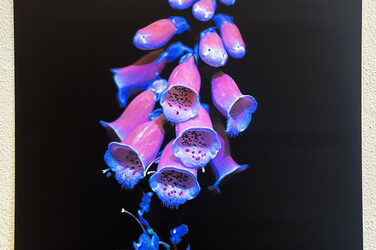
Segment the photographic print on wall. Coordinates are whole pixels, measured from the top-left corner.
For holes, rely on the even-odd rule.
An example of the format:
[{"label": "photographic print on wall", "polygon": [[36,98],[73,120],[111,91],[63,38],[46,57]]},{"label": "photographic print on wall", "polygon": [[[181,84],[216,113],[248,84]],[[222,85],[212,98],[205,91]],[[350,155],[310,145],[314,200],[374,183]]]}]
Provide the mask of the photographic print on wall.
[{"label": "photographic print on wall", "polygon": [[360,52],[361,2],[357,0],[309,1],[181,0],[37,1],[31,2],[20,0],[15,2],[16,94],[16,249],[321,249],[362,249],[361,224],[360,86]]}]

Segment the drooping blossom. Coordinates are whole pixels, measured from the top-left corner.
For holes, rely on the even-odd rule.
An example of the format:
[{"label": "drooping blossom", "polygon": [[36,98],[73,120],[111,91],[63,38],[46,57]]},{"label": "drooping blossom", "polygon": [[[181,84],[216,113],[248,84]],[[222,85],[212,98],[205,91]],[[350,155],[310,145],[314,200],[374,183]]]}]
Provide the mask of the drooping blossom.
[{"label": "drooping blossom", "polygon": [[212,18],[215,13],[216,7],[216,0],[199,0],[194,4],[192,8],[192,12],[195,18],[201,21],[208,21]]},{"label": "drooping blossom", "polygon": [[170,236],[170,241],[175,245],[181,242],[181,237],[187,234],[188,232],[188,226],[184,224],[183,224],[176,228],[173,228],[170,232],[171,238]]},{"label": "drooping blossom", "polygon": [[148,53],[133,64],[127,67],[111,69],[114,74],[113,78],[116,85],[118,89],[118,99],[121,106],[125,108],[129,96],[147,88],[153,80],[157,79],[158,76],[165,66],[166,60],[161,61],[158,65],[157,61],[163,52],[163,49]]},{"label": "drooping blossom", "polygon": [[109,134],[121,141],[125,139],[127,135],[133,131],[137,126],[145,122],[149,121],[149,116],[152,112],[155,106],[156,101],[158,101],[159,95],[164,91],[167,86],[167,80],[161,79],[154,80],[152,84],[150,89],[144,91],[134,98],[130,104],[126,108],[120,116],[119,118],[112,122],[108,122],[100,121],[101,125],[108,130]]},{"label": "drooping blossom", "polygon": [[214,28],[208,28],[200,33],[199,53],[200,57],[204,62],[213,67],[218,67],[223,66],[226,64],[228,57],[227,53],[224,47],[221,39],[217,33]]},{"label": "drooping blossom", "polygon": [[138,49],[145,50],[151,50],[160,48],[167,44],[172,37],[176,34],[180,34],[185,31],[189,29],[189,25],[185,18],[176,16],[175,17],[171,17],[167,19],[161,19],[137,31],[133,39],[133,43]]},{"label": "drooping blossom", "polygon": [[196,0],[169,0],[169,3],[172,8],[178,9],[180,10],[189,8]]},{"label": "drooping blossom", "polygon": [[200,187],[197,181],[197,169],[188,168],[182,164],[180,160],[175,156],[172,150],[172,141],[163,150],[156,173],[155,173],[150,177],[149,181],[151,189],[156,193],[162,202],[164,204],[170,207],[176,207],[184,203],[188,200],[195,198],[200,191]]},{"label": "drooping blossom", "polygon": [[234,5],[236,1],[237,0],[219,0],[222,4],[229,5]]},{"label": "drooping blossom", "polygon": [[172,122],[183,122],[195,116],[198,112],[200,108],[199,96],[198,94],[200,90],[201,82],[200,75],[195,63],[194,56],[190,54],[187,58],[187,60],[180,63],[172,72],[169,78],[167,89],[162,93],[160,101],[165,118]]},{"label": "drooping blossom", "polygon": [[226,50],[230,56],[234,57],[235,58],[241,58],[245,55],[246,51],[245,44],[243,40],[240,32],[237,26],[233,23],[233,18],[227,15],[223,14],[218,14],[213,17],[213,19],[217,26],[220,31],[222,40]]},{"label": "drooping blossom", "polygon": [[129,135],[124,138],[120,143],[116,142],[112,142],[108,145],[108,149],[105,154],[104,158],[107,164],[114,173],[117,180],[124,188],[133,188],[138,181],[143,178],[148,167],[155,159],[159,151],[164,138],[164,130],[163,125],[165,120],[161,114],[159,117],[154,120],[143,123],[135,128]]},{"label": "drooping blossom", "polygon": [[230,76],[222,72],[218,72],[213,75],[211,85],[212,91],[212,95],[213,103],[217,108],[227,119],[226,133],[232,136],[238,135],[239,133],[244,131],[248,126],[251,120],[252,115],[255,111],[257,107],[257,102],[252,96],[248,95],[243,95],[234,81]]},{"label": "drooping blossom", "polygon": [[214,184],[207,189],[211,190],[215,190],[220,193],[219,187],[218,187],[222,180],[232,175],[243,171],[248,168],[248,165],[240,165],[236,163],[233,159],[231,155],[230,148],[230,144],[228,136],[224,132],[223,124],[217,123],[215,124],[215,128],[217,132],[219,140],[221,144],[221,148],[217,154],[215,158],[212,159],[210,163],[216,175],[216,180]]},{"label": "drooping blossom", "polygon": [[178,157],[185,166],[191,168],[196,168],[203,167],[216,155],[220,148],[220,143],[218,139],[216,131],[213,128],[211,120],[209,115],[205,108],[201,108],[198,114],[193,118],[187,121],[176,124],[176,138],[173,142],[172,147],[175,156]]}]

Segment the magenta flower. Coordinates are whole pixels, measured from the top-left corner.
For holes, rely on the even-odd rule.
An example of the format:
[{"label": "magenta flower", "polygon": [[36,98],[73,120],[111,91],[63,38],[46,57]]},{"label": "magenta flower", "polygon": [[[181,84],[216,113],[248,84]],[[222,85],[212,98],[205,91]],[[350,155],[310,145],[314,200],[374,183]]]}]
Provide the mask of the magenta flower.
[{"label": "magenta flower", "polygon": [[176,9],[180,9],[180,10],[189,8],[196,0],[169,0],[169,3],[171,7]]},{"label": "magenta flower", "polygon": [[179,158],[184,165],[190,168],[195,168],[204,167],[211,159],[215,157],[221,146],[216,133],[213,128],[211,120],[209,115],[205,108],[201,108],[198,114],[193,118],[184,122],[176,124],[176,138],[173,142],[172,147],[175,156]]},{"label": "magenta flower", "polygon": [[199,0],[193,5],[192,12],[195,18],[201,21],[209,21],[213,16],[215,12],[216,8],[216,0]]},{"label": "magenta flower", "polygon": [[123,112],[119,118],[114,121],[108,123],[100,120],[101,125],[108,130],[109,134],[113,135],[121,141],[125,139],[127,135],[133,131],[138,125],[143,123],[149,121],[149,116],[152,112],[159,97],[159,94],[164,91],[167,86],[167,81],[163,79],[156,79],[153,83],[150,89],[144,91],[134,98],[132,101]]},{"label": "magenta flower", "polygon": [[213,18],[218,28],[219,30],[220,28],[221,36],[222,40],[227,52],[231,56],[235,58],[242,58],[245,54],[246,50],[244,41],[243,40],[240,32],[238,28],[233,22],[232,17],[229,16],[224,14],[218,14],[213,17]]},{"label": "magenta flower", "polygon": [[166,119],[172,122],[183,122],[195,116],[198,112],[200,108],[200,104],[198,94],[200,90],[201,82],[200,75],[195,63],[194,56],[190,55],[187,60],[180,63],[172,72],[168,81],[168,87],[165,92],[162,93],[160,101]]},{"label": "magenta flower", "polygon": [[114,74],[114,80],[116,85],[118,89],[118,99],[122,107],[125,107],[129,96],[147,88],[158,76],[160,72],[164,69],[167,60],[163,60],[159,63],[157,63],[158,59],[162,55],[163,51],[162,49],[160,50],[154,51],[147,54],[140,59],[132,65],[122,68],[113,69],[111,70]]},{"label": "magenta flower", "polygon": [[228,57],[227,53],[224,47],[221,39],[217,33],[216,32],[214,28],[208,28],[200,33],[199,54],[202,60],[209,65],[213,67],[218,67],[223,66],[226,64]]},{"label": "magenta flower", "polygon": [[164,148],[156,173],[151,176],[149,181],[151,189],[156,193],[162,202],[164,204],[171,207],[176,207],[184,203],[188,200],[195,198],[200,191],[200,187],[197,181],[197,170],[185,167],[186,166],[182,165],[179,159],[174,156],[172,149],[172,141]]},{"label": "magenta flower", "polygon": [[136,47],[142,50],[151,50],[160,48],[167,44],[172,37],[176,34],[179,34],[190,28],[186,20],[182,17],[176,17],[171,17],[167,19],[161,19],[137,31],[133,39],[133,42]]},{"label": "magenta flower", "polygon": [[222,4],[229,5],[234,5],[236,1],[237,0],[219,0]]},{"label": "magenta flower", "polygon": [[257,103],[255,99],[251,96],[247,95],[243,95],[234,81],[230,76],[222,72],[218,72],[212,76],[212,95],[213,103],[217,108],[227,119],[226,133],[232,136],[238,135],[239,133],[244,131],[248,126],[250,122],[252,117],[252,113],[254,113],[257,107]]},{"label": "magenta flower", "polygon": [[224,178],[229,177],[234,174],[244,171],[249,165],[240,165],[235,162],[231,156],[229,139],[225,133],[223,133],[223,128],[222,123],[217,131],[219,140],[221,144],[221,148],[215,158],[211,160],[211,164],[216,174],[216,180],[214,184],[207,189],[211,190],[215,190],[220,193],[219,187],[218,187],[221,182]]},{"label": "magenta flower", "polygon": [[117,180],[124,188],[133,188],[135,184],[137,184],[139,180],[143,178],[148,167],[155,159],[159,151],[164,138],[164,130],[163,126],[164,122],[164,117],[161,115],[154,120],[146,122],[138,126],[120,143],[116,142],[112,142],[108,145],[108,149],[105,154],[104,158],[107,164],[114,173]]}]

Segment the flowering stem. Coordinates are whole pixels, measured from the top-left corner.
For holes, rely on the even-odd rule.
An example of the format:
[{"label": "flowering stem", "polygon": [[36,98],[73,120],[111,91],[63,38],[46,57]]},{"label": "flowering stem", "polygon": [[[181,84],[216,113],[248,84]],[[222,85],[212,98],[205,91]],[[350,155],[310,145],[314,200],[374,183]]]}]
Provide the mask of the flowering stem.
[{"label": "flowering stem", "polygon": [[122,208],[121,212],[124,213],[126,213],[131,216],[135,219],[142,229],[145,234],[146,232],[146,231],[142,224],[137,217],[134,216],[134,215],[123,208]]}]

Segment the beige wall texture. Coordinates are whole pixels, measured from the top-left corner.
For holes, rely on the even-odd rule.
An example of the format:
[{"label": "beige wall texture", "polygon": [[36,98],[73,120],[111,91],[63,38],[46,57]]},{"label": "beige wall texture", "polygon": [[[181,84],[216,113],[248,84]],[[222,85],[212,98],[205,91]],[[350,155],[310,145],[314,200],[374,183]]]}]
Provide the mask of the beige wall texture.
[{"label": "beige wall texture", "polygon": [[15,165],[14,154],[14,141],[15,137],[14,130],[14,113],[15,109],[14,96],[14,49],[13,10],[13,0],[1,0],[0,3],[0,249],[13,249],[14,241],[14,183],[15,179],[14,170]]},{"label": "beige wall texture", "polygon": [[[0,106],[0,249],[13,249],[14,241],[14,180],[15,182],[14,169],[15,164],[14,155],[14,109],[14,55],[13,4],[13,0],[0,0],[0,60]],[[363,208],[364,250],[376,250],[376,69],[376,0],[363,0],[362,69],[363,73],[362,80],[362,110],[363,170]]]},{"label": "beige wall texture", "polygon": [[362,159],[362,173],[363,203],[363,226],[364,250],[376,250],[376,0],[364,0],[362,10],[363,19],[362,42]]}]

